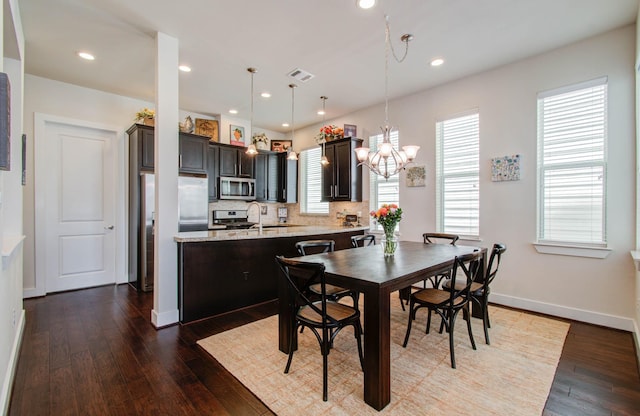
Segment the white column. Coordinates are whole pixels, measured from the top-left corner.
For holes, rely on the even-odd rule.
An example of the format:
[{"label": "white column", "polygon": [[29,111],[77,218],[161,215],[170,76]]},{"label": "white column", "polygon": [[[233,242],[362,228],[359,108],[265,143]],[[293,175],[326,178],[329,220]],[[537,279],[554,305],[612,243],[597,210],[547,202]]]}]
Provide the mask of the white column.
[{"label": "white column", "polygon": [[155,224],[154,247],[154,305],[151,315],[152,324],[157,328],[175,323],[179,321],[177,286],[178,288],[177,267],[177,246],[173,239],[178,230],[178,119],[179,115],[178,78],[178,40],[163,33],[158,32],[156,36],[157,53],[156,58],[156,107],[154,159],[155,163]]}]

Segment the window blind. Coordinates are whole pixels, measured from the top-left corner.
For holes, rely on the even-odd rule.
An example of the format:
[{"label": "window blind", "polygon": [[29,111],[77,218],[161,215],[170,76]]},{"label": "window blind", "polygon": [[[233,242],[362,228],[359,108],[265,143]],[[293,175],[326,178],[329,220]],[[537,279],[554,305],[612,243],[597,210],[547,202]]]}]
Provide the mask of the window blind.
[{"label": "window blind", "polygon": [[479,236],[479,113],[475,113],[436,122],[436,193],[437,227],[440,232],[450,233],[465,236]]},{"label": "window blind", "polygon": [[[372,173],[370,176],[370,210],[377,210],[383,204],[395,204],[399,205],[399,175],[393,175],[386,180],[381,176]],[[383,134],[369,136],[369,147],[375,152],[383,140]],[[395,149],[399,148],[399,132],[396,130],[390,133],[390,140]],[[371,229],[380,230],[383,228],[378,225],[371,222]],[[390,159],[389,166],[389,170],[395,170],[395,163]]]},{"label": "window blind", "polygon": [[560,90],[542,93],[538,97],[538,201],[538,237],[539,241],[566,242],[591,245],[606,245],[605,215],[606,211],[606,141],[607,119],[607,90],[606,77]]},{"label": "window blind", "polygon": [[329,214],[329,202],[320,202],[321,196],[321,180],[322,170],[320,162],[321,156],[321,147],[315,147],[300,152],[301,184],[301,212],[311,214]]}]

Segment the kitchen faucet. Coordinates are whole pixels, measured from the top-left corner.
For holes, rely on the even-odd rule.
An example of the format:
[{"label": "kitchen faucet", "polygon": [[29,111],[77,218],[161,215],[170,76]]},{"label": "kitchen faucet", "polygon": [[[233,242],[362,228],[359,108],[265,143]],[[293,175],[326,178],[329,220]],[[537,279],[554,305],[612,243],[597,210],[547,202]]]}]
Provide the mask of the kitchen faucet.
[{"label": "kitchen faucet", "polygon": [[262,215],[261,213],[262,209],[261,205],[257,202],[253,201],[248,203],[247,210],[247,217],[248,215],[251,207],[255,205],[258,209],[258,213],[259,225],[258,223],[259,230],[259,234],[262,234],[263,230],[262,219]]}]

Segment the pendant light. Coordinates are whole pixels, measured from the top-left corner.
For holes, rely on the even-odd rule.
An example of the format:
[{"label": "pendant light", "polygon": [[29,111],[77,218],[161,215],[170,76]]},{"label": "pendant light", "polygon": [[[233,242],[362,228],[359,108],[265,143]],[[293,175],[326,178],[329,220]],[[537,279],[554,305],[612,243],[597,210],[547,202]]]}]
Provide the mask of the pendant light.
[{"label": "pendant light", "polygon": [[[393,147],[390,138],[390,133],[393,128],[389,125],[388,116],[388,73],[389,51],[391,50],[396,61],[400,63],[406,58],[408,50],[409,41],[413,39],[413,36],[409,34],[402,35],[401,41],[405,43],[405,52],[403,57],[399,59],[396,55],[390,40],[389,18],[385,14],[385,122],[381,129],[383,133],[383,140],[376,152],[370,152],[370,148],[362,147],[354,149],[360,164],[366,166],[370,171],[387,179],[405,169],[408,164],[412,163],[416,156],[420,146],[411,145],[405,146],[399,151]],[[390,161],[394,163],[390,168],[389,164]]]},{"label": "pendant light", "polygon": [[287,156],[287,160],[298,160],[298,157],[296,153],[293,149],[294,135],[294,116],[295,96],[294,92],[297,85],[295,84],[288,84],[291,89],[292,99],[291,104],[292,102],[291,109],[291,146],[287,150],[288,155]]},{"label": "pendant light", "polygon": [[[254,75],[257,71],[257,69],[251,67],[246,70],[251,74],[250,101],[250,135],[253,139],[253,126],[254,104]],[[247,148],[246,153],[250,155],[255,155],[258,153],[255,145],[252,142]]]},{"label": "pendant light", "polygon": [[326,112],[325,107],[325,102],[329,98],[325,96],[321,96],[322,102],[323,102],[322,107],[322,113],[323,117],[322,124],[322,156],[320,162],[323,166],[329,165],[329,161],[326,155],[325,151],[326,135],[324,127],[325,125],[325,116]]}]

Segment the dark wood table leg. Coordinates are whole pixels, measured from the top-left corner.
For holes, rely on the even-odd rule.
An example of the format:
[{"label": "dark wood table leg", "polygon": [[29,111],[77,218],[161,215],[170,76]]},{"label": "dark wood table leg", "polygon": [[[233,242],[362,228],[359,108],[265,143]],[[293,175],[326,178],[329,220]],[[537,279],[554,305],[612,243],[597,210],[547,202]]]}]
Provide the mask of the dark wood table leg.
[{"label": "dark wood table leg", "polygon": [[382,410],[390,401],[390,295],[389,291],[382,289],[365,293],[364,298],[364,401],[377,410]]},{"label": "dark wood table leg", "polygon": [[[291,314],[292,310],[290,296],[287,284],[283,275],[279,272],[278,283],[278,295],[279,299],[278,312],[279,310],[278,318],[279,340],[279,350],[285,353],[289,354],[289,344],[292,325],[292,318]],[[297,350],[297,339],[295,337],[293,347],[294,351]]]}]

